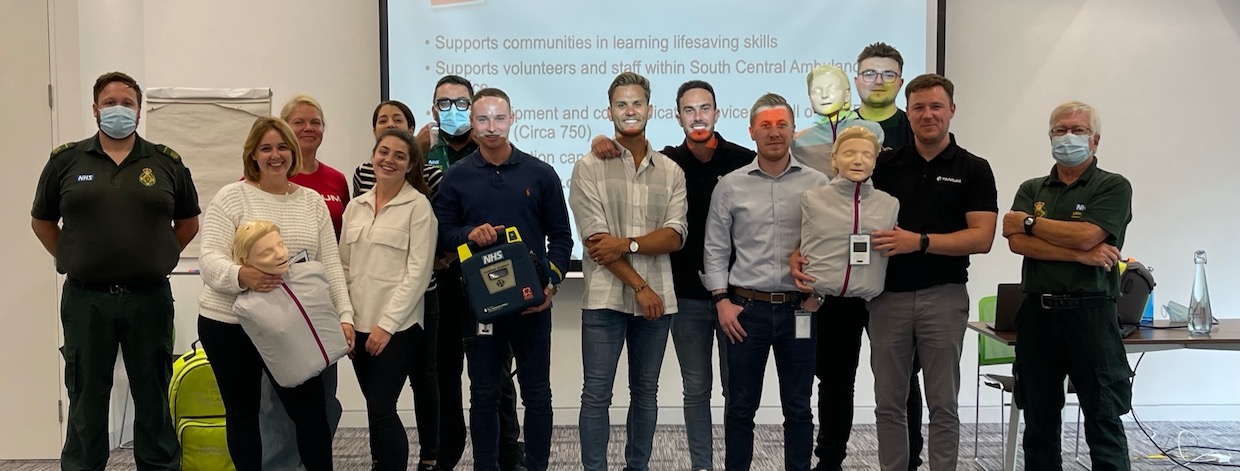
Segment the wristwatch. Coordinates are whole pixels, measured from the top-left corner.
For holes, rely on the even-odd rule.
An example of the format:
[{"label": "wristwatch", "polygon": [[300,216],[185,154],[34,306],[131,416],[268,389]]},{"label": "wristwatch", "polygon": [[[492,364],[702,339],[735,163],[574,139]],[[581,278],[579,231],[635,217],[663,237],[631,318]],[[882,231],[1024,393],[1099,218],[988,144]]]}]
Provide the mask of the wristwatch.
[{"label": "wristwatch", "polygon": [[928,252],[928,250],[930,243],[929,235],[923,232],[920,236],[920,253],[924,254]]},{"label": "wristwatch", "polygon": [[1033,229],[1037,219],[1033,216],[1029,216],[1024,219],[1024,231],[1026,235],[1033,236]]},{"label": "wristwatch", "polygon": [[720,293],[712,295],[712,303],[716,304],[720,301],[724,300],[729,299],[729,294],[726,292],[722,293]]},{"label": "wristwatch", "polygon": [[629,238],[630,243],[628,249],[629,253],[637,253],[639,249],[639,245],[637,241],[633,238]]}]

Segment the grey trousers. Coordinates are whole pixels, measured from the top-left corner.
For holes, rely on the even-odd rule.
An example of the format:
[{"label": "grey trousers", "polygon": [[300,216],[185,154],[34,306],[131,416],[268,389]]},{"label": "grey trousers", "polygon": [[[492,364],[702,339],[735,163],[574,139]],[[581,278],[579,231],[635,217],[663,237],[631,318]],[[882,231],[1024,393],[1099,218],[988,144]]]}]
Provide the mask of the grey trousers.
[{"label": "grey trousers", "polygon": [[876,415],[880,470],[886,471],[907,471],[909,450],[906,406],[914,352],[919,355],[924,374],[926,403],[929,409],[928,452],[930,469],[934,471],[956,470],[960,436],[958,400],[962,346],[969,313],[969,297],[964,284],[944,284],[912,292],[885,292],[868,303],[872,369],[875,377]]}]

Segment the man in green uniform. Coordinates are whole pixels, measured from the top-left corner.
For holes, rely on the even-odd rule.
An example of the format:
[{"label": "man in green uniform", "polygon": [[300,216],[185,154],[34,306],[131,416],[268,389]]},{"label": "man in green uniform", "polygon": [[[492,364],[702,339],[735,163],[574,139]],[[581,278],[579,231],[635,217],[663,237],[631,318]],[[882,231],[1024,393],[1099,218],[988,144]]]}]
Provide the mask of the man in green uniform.
[{"label": "man in green uniform", "polygon": [[1056,162],[1049,175],[1028,180],[1020,186],[1011,210],[1003,219],[1003,232],[1013,252],[1024,256],[1022,286],[1025,296],[1018,314],[1016,357],[1016,402],[1025,412],[1024,450],[1027,470],[1061,470],[1061,411],[1064,405],[1064,375],[1074,383],[1084,416],[1086,437],[1094,470],[1130,470],[1126,438],[1120,416],[1131,410],[1131,371],[1120,336],[1116,308],[1119,286],[1117,265],[1131,215],[1132,186],[1123,176],[1099,169],[1095,153],[1100,140],[1100,119],[1095,109],[1081,102],[1067,102],[1055,108],[1050,117],[1051,154]]},{"label": "man in green uniform", "polygon": [[180,253],[198,231],[200,208],[190,173],[174,150],[144,140],[135,133],[143,97],[136,81],[120,71],[100,75],[94,86],[92,106],[100,131],[86,140],[65,144],[54,150],[39,179],[31,214],[33,231],[56,262],[57,271],[66,274],[60,314],[64,332],[65,383],[69,399],[68,431],[60,462],[63,470],[104,470],[108,457],[108,415],[115,361],[120,346],[135,404],[135,460],[139,470],[180,470],[180,450],[169,414],[167,394],[171,373],[174,309],[168,275],[177,265]]}]

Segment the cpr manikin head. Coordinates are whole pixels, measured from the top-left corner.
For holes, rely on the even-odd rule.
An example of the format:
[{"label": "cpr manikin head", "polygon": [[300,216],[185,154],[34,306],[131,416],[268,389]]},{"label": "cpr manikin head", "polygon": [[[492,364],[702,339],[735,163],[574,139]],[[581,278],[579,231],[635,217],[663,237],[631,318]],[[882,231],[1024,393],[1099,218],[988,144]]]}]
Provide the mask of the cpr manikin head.
[{"label": "cpr manikin head", "polygon": [[851,90],[847,76],[839,68],[825,63],[813,69],[807,76],[808,95],[812,109],[816,114],[833,119],[842,110],[848,110],[852,109],[851,100]]},{"label": "cpr manikin head", "polygon": [[866,127],[855,126],[847,128],[840,133],[833,145],[832,152],[831,168],[833,177],[838,175],[854,182],[863,182],[870,178],[875,168],[877,155],[881,147],[878,137]]},{"label": "cpr manikin head", "polygon": [[275,275],[281,275],[289,270],[289,256],[278,227],[270,221],[256,220],[241,225],[235,233],[233,254],[236,262],[242,265],[248,265],[265,273]]}]

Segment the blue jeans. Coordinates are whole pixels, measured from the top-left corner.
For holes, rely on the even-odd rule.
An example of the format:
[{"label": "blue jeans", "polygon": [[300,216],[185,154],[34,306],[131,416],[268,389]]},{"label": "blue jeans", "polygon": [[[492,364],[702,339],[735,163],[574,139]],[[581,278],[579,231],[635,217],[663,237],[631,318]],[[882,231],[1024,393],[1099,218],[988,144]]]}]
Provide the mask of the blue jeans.
[{"label": "blue jeans", "polygon": [[684,397],[684,416],[692,469],[713,469],[713,438],[712,433],[711,396],[713,389],[713,375],[712,348],[715,338],[719,338],[720,376],[725,402],[728,395],[727,339],[719,327],[715,305],[707,299],[677,298],[678,311],[672,318],[671,334],[682,374]]},{"label": "blue jeans", "polygon": [[761,400],[764,373],[770,352],[774,350],[784,422],[785,470],[809,470],[814,436],[813,416],[810,402],[816,362],[816,317],[812,315],[808,339],[796,339],[795,318],[796,302],[775,304],[759,301],[747,301],[733,296],[732,302],[744,306],[738,321],[747,334],[743,341],[728,346],[728,366],[731,371],[744,371],[752,374],[734,374],[729,376],[729,394],[725,417],[726,470],[749,470],[752,461],[754,438],[754,419]]},{"label": "blue jeans", "polygon": [[510,350],[516,363],[521,399],[525,408],[524,435],[526,445],[525,466],[531,471],[543,471],[548,469],[552,428],[552,418],[550,377],[552,316],[550,307],[542,312],[511,317],[492,324],[490,336],[477,335],[477,324],[465,333],[464,348],[467,355],[471,397],[470,424],[475,470],[499,471],[500,426],[499,411],[501,385],[510,378],[508,357]]},{"label": "blue jeans", "polygon": [[[281,402],[267,375],[263,375],[261,382],[261,396],[259,421],[263,455],[263,469],[278,469],[287,470],[304,469],[296,442],[288,438],[294,437],[296,428]],[[336,395],[338,379],[337,364],[332,364],[318,376],[322,379],[327,410],[327,422],[333,439],[342,415],[342,407]]]},{"label": "blue jeans", "polygon": [[579,420],[579,431],[583,469],[590,471],[607,469],[607,448],[610,432],[609,409],[612,403],[612,394],[620,353],[627,342],[630,398],[626,427],[625,470],[647,470],[657,421],[658,406],[657,402],[658,382],[670,328],[672,315],[665,315],[654,321],[613,310],[582,310],[582,337],[584,380]]}]

